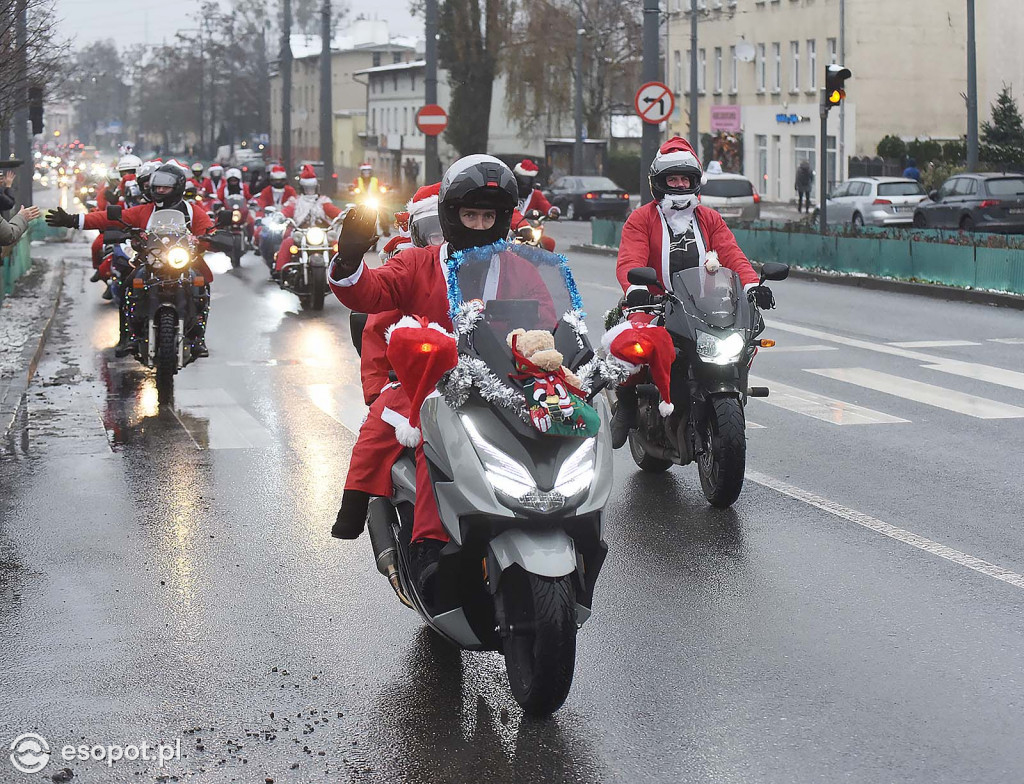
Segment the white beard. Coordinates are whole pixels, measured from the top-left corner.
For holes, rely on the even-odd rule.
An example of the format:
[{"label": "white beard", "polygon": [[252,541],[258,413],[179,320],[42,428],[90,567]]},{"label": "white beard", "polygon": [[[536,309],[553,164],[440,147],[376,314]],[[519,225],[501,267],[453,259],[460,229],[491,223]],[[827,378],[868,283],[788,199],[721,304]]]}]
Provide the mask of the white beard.
[{"label": "white beard", "polygon": [[329,223],[323,208],[323,203],[330,200],[315,194],[301,194],[296,201],[293,219],[298,226],[312,226],[321,223]]},{"label": "white beard", "polygon": [[673,233],[678,235],[687,231],[693,224],[698,199],[696,195],[689,195],[685,196],[664,196],[659,203],[661,211]]}]

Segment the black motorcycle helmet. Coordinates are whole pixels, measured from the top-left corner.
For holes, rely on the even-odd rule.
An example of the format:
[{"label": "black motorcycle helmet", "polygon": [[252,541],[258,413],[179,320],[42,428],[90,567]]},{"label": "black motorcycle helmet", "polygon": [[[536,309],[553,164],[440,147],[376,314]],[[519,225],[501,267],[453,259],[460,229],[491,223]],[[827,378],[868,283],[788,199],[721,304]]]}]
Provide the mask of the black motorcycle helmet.
[{"label": "black motorcycle helmet", "polygon": [[[507,238],[510,229],[512,214],[518,202],[518,188],[515,177],[510,169],[497,158],[488,155],[476,154],[457,160],[445,173],[441,183],[439,198],[439,219],[443,235],[453,250],[460,250],[488,245]],[[459,217],[459,209],[464,207],[479,209],[493,209],[496,213],[495,223],[490,229],[482,230],[466,228]]]},{"label": "black motorcycle helmet", "polygon": [[[649,171],[649,184],[654,199],[659,202],[667,195],[685,196],[690,195],[699,196],[703,172],[700,162],[689,143],[680,137],[674,137],[662,145],[651,164]],[[667,178],[672,175],[680,175],[687,178],[687,185],[680,187],[668,187]]]},{"label": "black motorcycle helmet", "polygon": [[149,178],[148,190],[152,200],[159,210],[173,207],[182,201],[186,185],[186,176],[183,170],[174,164],[166,163],[157,168]]}]

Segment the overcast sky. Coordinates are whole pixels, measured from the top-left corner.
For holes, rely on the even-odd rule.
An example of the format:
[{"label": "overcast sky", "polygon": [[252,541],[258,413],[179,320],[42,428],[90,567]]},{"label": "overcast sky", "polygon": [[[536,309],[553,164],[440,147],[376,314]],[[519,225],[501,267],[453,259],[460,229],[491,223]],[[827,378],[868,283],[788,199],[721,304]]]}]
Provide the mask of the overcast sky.
[{"label": "overcast sky", "polygon": [[[170,40],[178,29],[194,25],[194,15],[200,4],[198,0],[130,0],[126,2],[111,0],[55,0],[62,35],[75,38],[76,46],[111,37],[123,44],[138,43],[159,44],[165,39]],[[348,0],[349,19],[362,13],[366,16],[389,20],[389,30],[394,35],[406,35],[421,32],[422,22],[409,16],[409,0]],[[338,5],[346,0],[333,0]]]}]

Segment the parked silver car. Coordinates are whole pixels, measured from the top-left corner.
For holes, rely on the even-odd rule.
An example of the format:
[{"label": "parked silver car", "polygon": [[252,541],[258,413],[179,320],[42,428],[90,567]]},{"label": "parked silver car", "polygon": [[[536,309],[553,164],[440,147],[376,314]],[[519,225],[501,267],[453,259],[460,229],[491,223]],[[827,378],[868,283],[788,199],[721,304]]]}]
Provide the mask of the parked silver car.
[{"label": "parked silver car", "polygon": [[727,222],[742,222],[760,219],[760,197],[749,179],[740,174],[708,174],[701,186],[701,204],[718,211]]},{"label": "parked silver car", "polygon": [[863,226],[909,226],[913,224],[915,208],[928,197],[922,185],[916,180],[892,177],[854,177],[842,183],[834,189],[827,201],[827,220],[829,224],[847,224],[856,229]]}]

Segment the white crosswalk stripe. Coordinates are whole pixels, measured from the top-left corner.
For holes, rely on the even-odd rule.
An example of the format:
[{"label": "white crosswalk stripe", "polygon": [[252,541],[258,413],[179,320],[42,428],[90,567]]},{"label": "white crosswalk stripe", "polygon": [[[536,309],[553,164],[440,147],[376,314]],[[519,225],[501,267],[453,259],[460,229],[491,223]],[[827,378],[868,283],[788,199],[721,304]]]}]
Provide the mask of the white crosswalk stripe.
[{"label": "white crosswalk stripe", "polygon": [[1024,417],[1024,408],[1011,405],[865,368],[856,368],[805,369],[810,373],[863,387],[939,408],[983,419],[1018,418]]},{"label": "white crosswalk stripe", "polygon": [[840,400],[759,377],[750,377],[750,385],[767,386],[770,391],[769,397],[760,399],[773,406],[836,425],[859,425],[905,423],[907,420]]},{"label": "white crosswalk stripe", "polygon": [[886,345],[902,348],[936,348],[977,346],[982,344],[977,342],[965,340],[924,340],[920,341],[891,342]]}]

